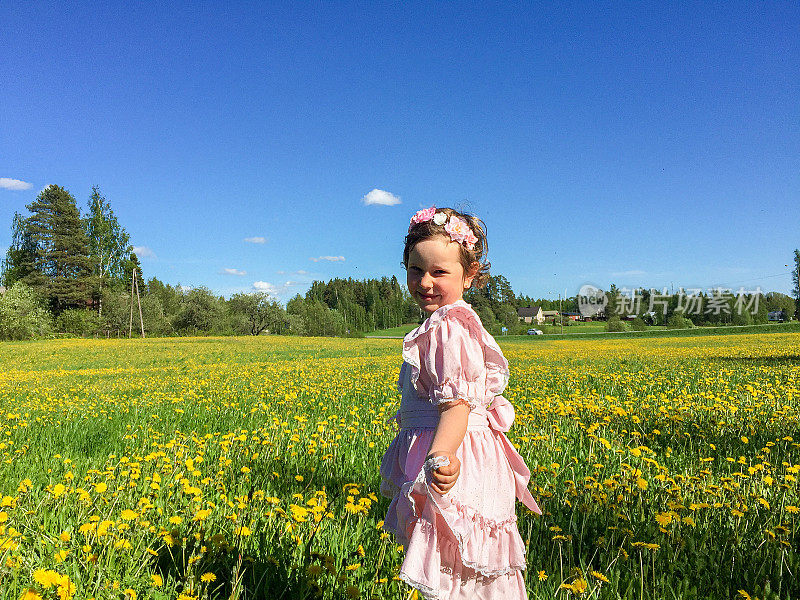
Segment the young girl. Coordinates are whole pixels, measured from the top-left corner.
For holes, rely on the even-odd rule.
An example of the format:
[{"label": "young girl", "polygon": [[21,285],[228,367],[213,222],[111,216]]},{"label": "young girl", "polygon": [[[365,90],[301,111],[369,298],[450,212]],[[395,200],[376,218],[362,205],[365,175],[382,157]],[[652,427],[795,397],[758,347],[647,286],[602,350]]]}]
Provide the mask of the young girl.
[{"label": "young girl", "polygon": [[403,397],[396,418],[400,430],[383,457],[381,492],[392,499],[384,525],[406,549],[399,577],[422,593],[424,597],[442,600],[465,599],[517,600],[527,598],[522,572],[525,567],[525,548],[516,524],[515,497],[536,513],[542,514],[527,488],[530,472],[505,435],[514,419],[514,408],[500,395],[508,384],[508,364],[493,337],[484,329],[477,314],[463,299],[464,290],[486,283],[489,265],[485,260],[487,246],[484,228],[480,220],[448,208],[419,210],[411,220],[403,255],[409,291],[429,318],[403,339],[403,361],[398,384]]}]

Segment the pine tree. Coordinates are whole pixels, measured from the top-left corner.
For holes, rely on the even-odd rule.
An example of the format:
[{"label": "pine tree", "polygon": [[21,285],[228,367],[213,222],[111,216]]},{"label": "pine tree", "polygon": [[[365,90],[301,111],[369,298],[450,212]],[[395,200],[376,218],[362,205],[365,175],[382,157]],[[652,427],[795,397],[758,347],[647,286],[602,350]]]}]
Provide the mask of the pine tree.
[{"label": "pine tree", "polygon": [[81,217],[74,198],[67,190],[55,185],[50,185],[38,195],[36,200],[26,208],[32,213],[26,221],[27,232],[36,248],[33,271],[26,275],[23,281],[42,292],[49,300],[56,314],[67,308],[85,305],[89,292],[90,263],[88,253],[88,242]]}]

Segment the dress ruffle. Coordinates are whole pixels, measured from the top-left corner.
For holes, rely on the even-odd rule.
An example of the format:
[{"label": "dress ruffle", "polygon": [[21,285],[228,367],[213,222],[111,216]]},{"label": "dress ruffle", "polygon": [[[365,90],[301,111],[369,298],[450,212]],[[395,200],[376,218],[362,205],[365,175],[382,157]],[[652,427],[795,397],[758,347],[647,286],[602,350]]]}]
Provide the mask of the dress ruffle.
[{"label": "dress ruffle", "polygon": [[[513,512],[513,499],[505,518],[491,518],[461,499],[462,486],[470,484],[467,473],[448,494],[442,495],[430,489],[429,478],[422,465],[433,435],[433,430],[401,430],[388,449],[381,464],[381,494],[392,498],[383,528],[393,533],[399,543],[405,546],[406,558],[399,576],[421,592],[425,598],[459,598],[459,589],[465,585],[482,587],[491,584],[492,597],[524,598],[524,583],[520,591],[521,574],[516,573],[525,569],[525,547],[517,527],[517,519]],[[508,472],[509,468],[497,439],[498,434],[488,430],[467,431],[465,439],[456,454],[461,462],[478,472]],[[505,495],[513,497],[513,481],[503,483],[508,490]],[[507,597],[497,594],[498,586],[509,590]]]}]

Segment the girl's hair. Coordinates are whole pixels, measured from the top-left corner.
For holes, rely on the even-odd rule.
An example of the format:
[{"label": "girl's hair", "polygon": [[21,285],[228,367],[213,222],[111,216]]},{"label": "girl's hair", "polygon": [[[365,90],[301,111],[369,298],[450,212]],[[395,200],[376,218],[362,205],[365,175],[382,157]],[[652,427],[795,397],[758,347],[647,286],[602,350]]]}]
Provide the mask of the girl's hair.
[{"label": "girl's hair", "polygon": [[[481,288],[488,282],[491,263],[486,260],[488,249],[485,223],[475,216],[459,212],[451,208],[437,208],[436,213],[445,213],[448,217],[455,216],[467,223],[477,238],[473,250],[469,250],[464,244],[459,243],[460,251],[460,261],[464,269],[464,274],[469,274],[476,262],[478,266],[472,282],[472,287]],[[413,224],[405,238],[405,245],[403,255],[403,265],[407,268],[410,253],[414,246],[421,241],[439,236],[443,236],[450,239],[444,224],[438,226],[432,219],[419,223]]]}]

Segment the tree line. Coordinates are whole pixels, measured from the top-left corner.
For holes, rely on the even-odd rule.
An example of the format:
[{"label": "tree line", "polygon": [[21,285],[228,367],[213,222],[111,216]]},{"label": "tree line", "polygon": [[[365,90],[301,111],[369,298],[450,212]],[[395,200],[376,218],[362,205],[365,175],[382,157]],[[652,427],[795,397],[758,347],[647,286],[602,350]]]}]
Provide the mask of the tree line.
[{"label": "tree line", "polygon": [[[15,214],[12,223],[12,241],[0,268],[0,282],[7,290],[0,300],[0,339],[23,339],[57,334],[123,336],[143,328],[147,335],[257,335],[265,333],[304,335],[355,335],[421,321],[424,316],[404,286],[395,276],[361,280],[339,278],[313,282],[305,295],[296,295],[284,306],[264,293],[238,293],[226,299],[205,287],[186,288],[165,283],[153,277],[146,280],[127,233],[99,188],[93,187],[83,215],[70,191],[51,184],[27,207],[29,215]],[[467,294],[492,330],[516,325],[516,298],[506,278],[495,275],[485,289]]]},{"label": "tree line", "polygon": [[58,334],[124,336],[143,328],[148,335],[255,335],[270,333],[305,335],[343,335],[401,324],[411,311],[412,300],[395,278],[363,281],[336,280],[326,283],[314,282],[306,296],[293,298],[286,307],[264,293],[238,293],[226,299],[205,287],[187,288],[162,282],[155,277],[145,280],[140,263],[130,243],[130,237],[99,188],[93,187],[83,215],[70,191],[56,185],[49,185],[27,206],[28,216],[16,212],[12,221],[12,240],[0,267],[0,283],[6,290],[0,298],[0,339],[24,339]]},{"label": "tree line", "polygon": [[[313,282],[305,295],[296,295],[284,306],[264,293],[237,293],[227,299],[202,286],[191,288],[168,284],[152,277],[146,281],[128,234],[98,187],[93,187],[83,215],[74,198],[66,189],[50,184],[26,207],[30,215],[15,214],[12,223],[12,242],[0,267],[0,284],[7,289],[0,299],[0,339],[24,339],[58,334],[124,336],[143,328],[147,335],[257,335],[266,333],[333,336],[354,335],[423,321],[424,316],[404,286],[394,276],[362,280],[340,278]],[[765,323],[769,311],[782,310],[788,315],[795,313],[795,299],[775,292],[745,299],[752,310],[737,314],[734,298],[727,298],[727,310],[688,312],[681,294],[661,295],[657,311],[646,311],[653,290],[633,290],[641,299],[636,312],[622,300],[626,293],[612,285],[605,297],[603,318],[614,319],[638,313],[646,324],[676,323],[680,326]],[[520,334],[530,326],[518,318],[518,309],[533,306],[565,312],[581,312],[579,296],[556,300],[517,295],[504,275],[493,275],[484,288],[468,290],[464,295],[491,334]],[[795,292],[800,297],[797,280],[800,269],[800,254],[795,250]],[[710,299],[701,293],[701,303]]]}]

